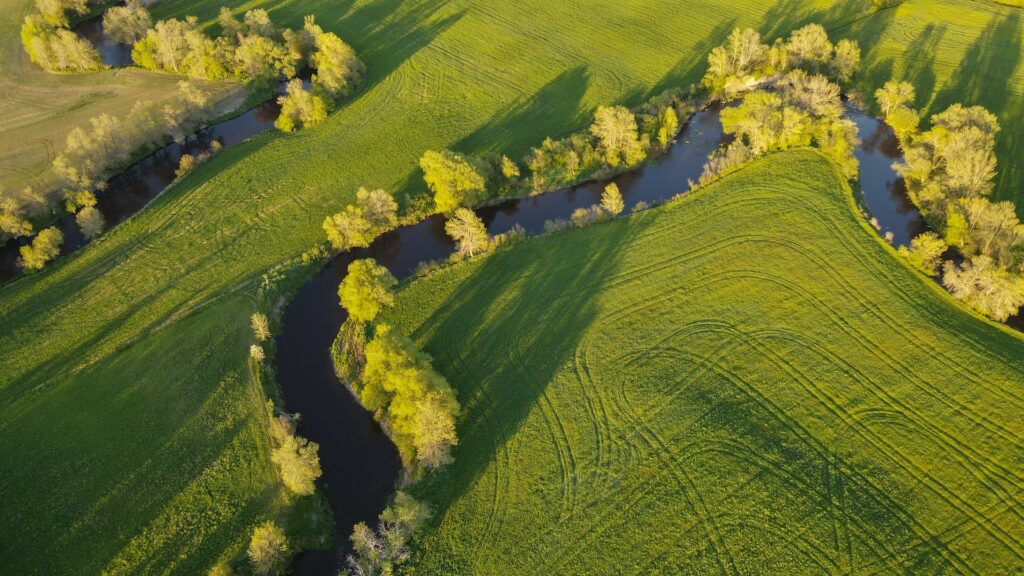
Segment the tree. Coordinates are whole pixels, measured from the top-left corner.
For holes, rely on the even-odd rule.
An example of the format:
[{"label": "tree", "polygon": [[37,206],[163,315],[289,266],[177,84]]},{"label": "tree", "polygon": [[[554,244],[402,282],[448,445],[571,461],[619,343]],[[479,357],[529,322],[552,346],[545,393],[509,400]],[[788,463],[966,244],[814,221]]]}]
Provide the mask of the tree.
[{"label": "tree", "polygon": [[897,138],[900,142],[902,146],[916,136],[918,132],[920,121],[920,115],[913,109],[903,106],[899,106],[890,112],[886,117],[886,121],[893,130]]},{"label": "tree", "polygon": [[768,63],[769,47],[762,44],[758,32],[750,28],[734,28],[728,37],[724,45],[713,49],[708,56],[708,70],[702,82],[713,92],[728,91],[727,87],[731,84],[746,86],[750,76],[759,71]]},{"label": "tree", "polygon": [[603,106],[597,109],[594,122],[589,131],[599,140],[599,147],[608,166],[616,167],[622,164],[632,166],[644,160],[645,154],[638,136],[637,124],[634,114],[624,107],[618,106],[611,107]]},{"label": "tree", "polygon": [[875,98],[880,108],[883,117],[888,118],[897,109],[901,107],[912,108],[915,100],[915,93],[913,85],[908,82],[891,80],[885,83],[882,88],[875,91]]},{"label": "tree", "polygon": [[424,173],[424,179],[428,186],[434,193],[435,204],[441,213],[450,214],[461,206],[474,206],[486,199],[486,179],[478,168],[462,155],[448,150],[437,151],[427,150],[420,159],[419,164]]},{"label": "tree", "polygon": [[87,0],[36,0],[35,4],[38,12],[46,22],[52,26],[57,27],[65,28],[70,24],[67,15],[68,11],[78,14],[85,14],[88,10],[88,5]]},{"label": "tree", "polygon": [[351,93],[354,88],[362,79],[365,67],[356,55],[355,51],[339,37],[335,34],[322,31],[314,35],[315,49],[311,58],[311,64],[317,70],[312,79],[313,87],[322,91],[331,99],[335,100]]},{"label": "tree", "polygon": [[267,521],[254,529],[248,550],[248,554],[254,573],[258,575],[264,576],[276,573],[284,559],[288,549],[287,540],[283,531],[271,521]]},{"label": "tree", "polygon": [[830,65],[832,76],[842,83],[848,83],[860,66],[861,56],[861,52],[859,46],[855,41],[847,39],[840,39],[835,46],[835,51]]},{"label": "tree", "polygon": [[348,205],[343,212],[329,216],[324,220],[323,227],[329,241],[336,250],[346,250],[351,248],[367,246],[373,240],[373,226],[365,217],[361,208],[353,205]]},{"label": "tree", "polygon": [[7,238],[13,238],[30,235],[33,229],[31,222],[26,217],[25,203],[23,199],[10,196],[4,197],[2,188],[0,191],[0,239]]},{"label": "tree", "polygon": [[912,239],[909,249],[903,245],[899,249],[899,253],[905,257],[914,266],[930,276],[937,275],[941,257],[948,247],[945,241],[938,235],[933,232],[925,232]]},{"label": "tree", "polygon": [[998,321],[1004,321],[1016,312],[1024,303],[1024,278],[1013,274],[998,266],[989,256],[979,255],[957,266],[952,262],[946,262],[944,266],[943,282],[955,298],[965,301],[972,308]]},{"label": "tree", "polygon": [[265,9],[253,9],[246,12],[243,17],[245,33],[248,35],[255,35],[271,39],[275,38],[277,34],[276,30]]},{"label": "tree", "polygon": [[105,221],[101,212],[93,206],[87,206],[78,211],[76,218],[76,222],[85,237],[91,240],[97,237],[103,232],[105,225]]},{"label": "tree", "polygon": [[278,103],[282,105],[279,117],[275,122],[275,126],[285,132],[289,132],[299,128],[312,126],[327,118],[328,108],[323,98],[304,89],[301,79],[292,79],[287,85],[287,94],[278,98]]},{"label": "tree", "polygon": [[[460,408],[453,391],[447,381],[431,367],[429,356],[417,349],[411,340],[383,324],[377,324],[373,340],[365,348],[365,365],[358,391],[360,402],[367,409],[376,412],[385,423],[395,444],[407,466],[420,465],[428,468],[439,466],[446,462],[448,452],[458,439],[449,434],[448,418],[453,424]],[[430,413],[421,414],[425,410]]]},{"label": "tree", "polygon": [[349,266],[347,274],[339,286],[338,293],[340,302],[352,318],[360,322],[369,322],[374,320],[382,309],[394,304],[394,291],[397,281],[389,271],[372,259],[354,260]]},{"label": "tree", "polygon": [[[253,34],[240,36],[233,54],[233,70],[238,77],[252,79],[267,85],[274,81],[279,75],[292,76],[295,72],[295,66],[286,48],[281,44],[265,36]],[[287,86],[289,95],[300,90],[304,91],[301,80],[293,79]],[[324,107],[323,117],[326,117],[326,107],[321,99],[320,105]],[[312,121],[303,121],[304,124],[316,123]],[[292,85],[296,82],[297,86]]]},{"label": "tree", "polygon": [[1019,222],[1014,204],[1008,201],[994,203],[982,198],[966,198],[953,205],[962,215],[963,229],[955,238],[957,244],[965,255],[972,256],[979,254],[989,256],[1002,267],[1010,268],[1020,261],[1022,255],[1020,250],[1024,243],[1024,225]]},{"label": "tree", "polygon": [[265,354],[263,348],[255,343],[250,346],[250,358],[258,364],[262,364],[265,358]]},{"label": "tree", "polygon": [[458,208],[452,217],[445,224],[446,233],[457,243],[459,253],[471,257],[487,249],[489,239],[485,225],[473,211],[466,208]]},{"label": "tree", "polygon": [[251,325],[256,339],[261,342],[266,341],[271,335],[267,316],[265,314],[258,312],[254,312],[251,316]]},{"label": "tree", "polygon": [[620,214],[625,208],[623,199],[620,190],[614,182],[607,185],[604,190],[601,199],[601,207],[611,215],[614,216]]},{"label": "tree", "polygon": [[833,46],[829,39],[826,31],[820,24],[812,23],[794,31],[790,36],[786,46],[788,61],[790,65],[806,69],[813,72],[817,72],[826,68],[832,58]]},{"label": "tree", "polygon": [[20,264],[26,270],[41,270],[47,262],[58,256],[63,242],[63,235],[56,227],[52,226],[41,231],[30,245],[20,247]]},{"label": "tree", "polygon": [[397,204],[392,196],[382,189],[368,190],[362,187],[357,191],[356,198],[357,206],[362,209],[363,215],[373,228],[377,230],[385,230],[394,227],[397,223]]},{"label": "tree", "polygon": [[125,44],[134,44],[145,36],[152,24],[152,19],[148,10],[137,0],[131,0],[124,6],[115,6],[108,9],[103,17],[103,26],[105,34],[117,42]]},{"label": "tree", "polygon": [[222,6],[218,14],[218,21],[222,30],[221,35],[234,40],[242,33],[243,27],[241,23],[227,6]]},{"label": "tree", "polygon": [[354,553],[346,557],[351,576],[367,576],[381,574],[393,574],[395,565],[405,561],[409,556],[408,542],[430,517],[430,508],[424,503],[418,501],[403,491],[398,491],[392,503],[381,514],[378,528],[375,532],[362,522],[356,525],[350,538]]},{"label": "tree", "polygon": [[284,484],[292,493],[300,496],[312,494],[315,489],[314,482],[322,473],[318,457],[318,445],[304,438],[290,434],[285,437],[280,446],[272,451],[272,461],[277,465]]},{"label": "tree", "polygon": [[450,407],[451,400],[450,393],[446,391],[431,391],[416,401],[413,427],[416,431],[413,442],[418,462],[423,466],[430,469],[436,469],[451,461],[450,451],[452,447],[458,443],[454,415]]},{"label": "tree", "polygon": [[53,27],[37,15],[30,15],[25,17],[21,32],[21,39],[25,50],[31,61],[49,71],[62,71],[79,72],[99,70],[103,65],[98,51],[86,40],[67,29]]},{"label": "tree", "polygon": [[679,122],[677,114],[673,106],[667,106],[663,114],[660,128],[659,126],[658,139],[659,143],[663,148],[667,148],[669,143],[675,138],[679,131]]}]

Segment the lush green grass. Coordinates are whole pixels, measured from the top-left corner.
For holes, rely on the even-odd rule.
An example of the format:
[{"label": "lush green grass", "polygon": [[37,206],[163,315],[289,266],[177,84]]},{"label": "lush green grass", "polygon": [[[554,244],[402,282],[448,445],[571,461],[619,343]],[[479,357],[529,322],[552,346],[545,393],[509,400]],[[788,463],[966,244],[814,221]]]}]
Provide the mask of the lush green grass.
[{"label": "lush green grass", "polygon": [[[64,148],[66,135],[76,126],[87,125],[90,118],[106,112],[121,118],[136,101],[170,102],[177,97],[179,77],[136,70],[111,70],[89,74],[48,74],[31,63],[22,48],[19,35],[23,17],[34,9],[33,0],[0,0],[0,88],[0,184],[10,192],[31,184],[36,190],[48,190],[56,185],[50,166],[53,156]],[[246,94],[240,85],[229,83],[209,83],[205,85],[215,99],[236,104],[240,103]]]},{"label": "lush green grass", "polygon": [[464,406],[454,464],[420,490],[439,509],[439,520],[419,544],[416,574],[603,574],[700,573],[799,574],[939,573],[1016,574],[1024,567],[1024,523],[1022,519],[1024,443],[1024,338],[961,310],[941,289],[904,266],[855,212],[851,192],[831,163],[812,151],[800,150],[767,158],[681,202],[612,222],[534,240],[414,282],[399,291],[395,308],[382,318],[415,338],[457,390]]},{"label": "lush green grass", "polygon": [[[811,19],[839,27],[860,17],[867,1],[847,3],[695,0],[607,2],[384,0],[305,2],[231,0],[232,7],[267,7],[277,23],[298,27],[305,13],[314,12],[320,24],[351,42],[369,67],[366,85],[321,127],[289,136],[269,134],[222,153],[196,170],[145,210],[71,258],[63,259],[41,274],[0,289],[0,468],[6,471],[0,495],[11,521],[0,527],[0,562],[17,573],[94,573],[108,567],[127,573],[162,572],[192,573],[246,542],[248,530],[274,508],[265,439],[255,429],[262,403],[245,374],[246,325],[253,291],[263,273],[321,240],[322,217],[349,202],[358,186],[383,186],[395,191],[420,190],[416,161],[425,149],[449,146],[464,152],[497,150],[520,156],[545,136],[564,134],[585,125],[596,105],[611,102],[638,103],[648,95],[700,78],[706,53],[736,25],[752,25],[777,35]],[[219,4],[173,0],[156,5],[157,18],[195,13],[211,19]],[[867,39],[876,28],[900,66],[903,56],[891,44],[898,22],[871,17],[850,28]],[[210,431],[212,419],[194,415],[228,406],[237,430]],[[893,13],[915,23],[932,3],[913,1]],[[975,14],[1002,14],[1003,8],[963,1],[948,6]],[[4,19],[3,54],[15,54],[16,28]],[[955,47],[972,44],[947,33],[941,53],[956,57]],[[67,464],[69,449],[93,467],[75,474]],[[103,72],[114,86],[128,77]],[[32,85],[5,71],[9,83]],[[22,12],[26,3],[3,0]],[[500,361],[504,346],[490,355]]]}]

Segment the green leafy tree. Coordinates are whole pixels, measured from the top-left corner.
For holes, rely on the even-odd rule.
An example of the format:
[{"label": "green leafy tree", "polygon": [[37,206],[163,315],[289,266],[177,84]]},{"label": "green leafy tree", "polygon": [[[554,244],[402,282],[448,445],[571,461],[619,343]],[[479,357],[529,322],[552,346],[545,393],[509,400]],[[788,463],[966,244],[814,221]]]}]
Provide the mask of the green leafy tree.
[{"label": "green leafy tree", "polygon": [[912,109],[915,99],[915,93],[913,85],[908,82],[900,81],[890,80],[875,92],[875,98],[880,108],[883,117],[887,118],[898,108],[903,107]]},{"label": "green leafy tree", "polygon": [[22,44],[31,61],[48,71],[82,72],[100,70],[103,65],[98,51],[86,40],[67,29],[54,27],[46,22],[39,15],[26,15],[21,31]]},{"label": "green leafy tree", "polygon": [[21,265],[25,270],[40,270],[51,260],[59,255],[60,249],[63,242],[63,234],[55,227],[49,227],[39,232],[39,233],[30,245],[20,247]]},{"label": "green leafy tree", "polygon": [[470,257],[487,250],[489,239],[485,225],[473,211],[466,208],[458,208],[450,219],[445,224],[446,233],[457,243],[459,253]]},{"label": "green leafy tree", "polygon": [[669,144],[675,137],[678,133],[680,128],[677,114],[672,106],[668,106],[663,113],[658,133],[658,139],[659,143],[663,148],[667,148]]},{"label": "green leafy tree", "polygon": [[861,51],[858,44],[855,41],[847,39],[841,39],[836,43],[834,54],[830,63],[831,73],[834,78],[843,83],[849,82],[860,66],[861,60]]},{"label": "green leafy tree", "polygon": [[820,24],[812,23],[794,31],[790,36],[786,44],[788,61],[791,66],[802,68],[810,71],[817,72],[827,69],[833,55],[833,46],[829,39],[826,31]]},{"label": "green leafy tree", "polygon": [[601,207],[609,214],[613,216],[620,214],[625,208],[623,199],[620,190],[614,182],[607,185],[602,193],[601,202]]},{"label": "green leafy tree", "polygon": [[1017,312],[1024,303],[1024,278],[1009,272],[994,262],[989,256],[980,255],[964,262],[958,266],[951,262],[946,262],[944,266],[943,282],[953,295],[981,313],[999,321],[1004,321]]},{"label": "green leafy tree", "polygon": [[389,271],[372,259],[354,260],[349,266],[346,276],[339,285],[338,293],[341,305],[346,309],[351,317],[360,322],[369,322],[374,320],[383,308],[391,306],[394,302],[394,291],[397,281]]},{"label": "green leafy tree", "polygon": [[300,128],[312,126],[326,119],[328,112],[328,107],[323,98],[306,90],[300,79],[292,79],[287,86],[287,94],[279,97],[278,101],[281,105],[281,112],[275,123],[276,127],[285,132],[289,132]]},{"label": "green leafy tree", "polygon": [[314,482],[322,473],[318,457],[318,445],[306,439],[291,434],[286,436],[281,443],[272,453],[272,460],[277,466],[283,482],[290,492],[297,495],[311,495],[315,489]]},{"label": "green leafy tree", "polygon": [[323,92],[329,98],[334,100],[349,95],[361,80],[365,71],[365,66],[356,55],[355,51],[339,37],[332,33],[319,31],[314,37],[315,49],[311,57],[311,65],[317,70],[312,79],[314,88]]},{"label": "green leafy tree", "polygon": [[283,531],[272,522],[268,521],[258,526],[254,529],[248,550],[248,554],[253,572],[258,575],[265,576],[277,573],[281,567],[288,551],[287,539]]},{"label": "green leafy tree", "polygon": [[462,206],[473,206],[485,200],[487,196],[485,177],[478,168],[462,155],[448,150],[425,152],[419,162],[425,181],[434,194],[435,205],[441,213],[450,214]]},{"label": "green leafy tree", "polygon": [[460,407],[448,382],[431,367],[429,356],[418,350],[408,338],[396,332],[386,325],[378,324],[376,328],[374,338],[365,348],[365,366],[358,393],[362,405],[377,414],[386,424],[393,440],[407,466],[417,465],[428,468],[438,467],[450,460],[450,449],[458,442],[452,431]]},{"label": "green leafy tree", "polygon": [[602,106],[597,109],[594,122],[590,128],[590,132],[599,140],[599,146],[607,166],[616,167],[622,164],[626,166],[633,166],[644,160],[645,156],[643,146],[639,139],[636,118],[627,108],[619,106],[610,107]]},{"label": "green leafy tree", "polygon": [[920,122],[920,115],[914,110],[904,106],[900,106],[890,112],[886,117],[886,121],[892,128],[901,145],[908,142],[914,138],[918,133]]},{"label": "green leafy tree", "polygon": [[90,240],[96,238],[103,232],[105,225],[105,221],[101,212],[93,206],[86,206],[79,211],[76,215],[76,222],[85,237]]},{"label": "green leafy tree", "polygon": [[948,246],[944,240],[937,234],[933,232],[925,232],[913,238],[909,248],[901,246],[898,252],[905,257],[911,264],[928,275],[933,276],[937,274],[943,253],[947,250]]},{"label": "green leafy tree", "polygon": [[0,188],[0,239],[7,238],[13,238],[30,235],[33,229],[31,222],[26,218],[26,204],[23,199],[10,196],[3,196],[3,190]]},{"label": "green leafy tree", "polygon": [[125,44],[134,44],[146,35],[153,23],[149,11],[137,0],[131,0],[124,6],[114,6],[108,9],[103,17],[103,26],[105,34],[117,42]]},{"label": "green leafy tree", "polygon": [[323,224],[328,240],[336,250],[346,250],[351,248],[367,246],[373,239],[373,227],[371,222],[366,218],[362,209],[354,205],[348,205],[343,212],[329,216],[325,220]]}]

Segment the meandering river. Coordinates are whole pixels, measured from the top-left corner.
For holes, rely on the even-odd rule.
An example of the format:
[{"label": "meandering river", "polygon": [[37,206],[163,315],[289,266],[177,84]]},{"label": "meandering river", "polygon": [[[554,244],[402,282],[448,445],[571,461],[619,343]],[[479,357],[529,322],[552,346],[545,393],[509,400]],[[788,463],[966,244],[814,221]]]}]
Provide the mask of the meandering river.
[{"label": "meandering river", "polygon": [[[352,260],[373,257],[399,278],[408,277],[421,262],[446,258],[455,247],[444,231],[444,217],[434,216],[383,235],[368,247],[339,254],[296,294],[283,313],[284,330],[277,336],[276,372],[287,411],[301,413],[298,432],[318,444],[323,476],[320,483],[336,519],[336,537],[330,550],[302,552],[292,563],[293,575],[337,575],[354,523],[375,521],[393,490],[401,468],[396,450],[369,413],[362,408],[335,377],[329,349],[347,315],[337,302],[337,288]],[[109,229],[138,211],[172,183],[182,154],[206,151],[215,139],[227,148],[271,127],[280,110],[278,104],[268,101],[235,118],[208,127],[147,156],[109,181],[107,189],[96,196]],[[890,165],[899,158],[899,145],[889,126],[849,105],[846,114],[856,122],[861,143],[856,152],[862,200],[880,234],[903,246],[927,227],[906,195],[905,185]],[[660,202],[687,190],[691,180],[697,181],[707,158],[726,139],[719,118],[720,107],[713,106],[694,115],[670,150],[652,163],[612,179],[621,190],[628,211],[641,202]],[[574,209],[597,204],[608,181],[598,181],[534,197],[513,200],[477,210],[491,234],[506,232],[518,224],[531,234],[540,233],[546,220],[568,218]],[[103,33],[99,17],[77,24],[75,31],[98,47],[107,65],[123,66],[131,64],[130,47],[112,42]],[[17,276],[18,247],[27,240],[0,247],[0,283]],[[71,215],[56,224],[65,237],[61,255],[75,251],[86,243]],[[1024,330],[1024,319],[1016,316],[1009,324]]]},{"label": "meandering river", "polygon": [[[346,316],[337,299],[337,289],[351,260],[373,257],[400,279],[410,276],[420,262],[447,258],[455,247],[444,231],[444,217],[434,216],[419,223],[388,232],[368,247],[339,255],[300,290],[283,314],[284,331],[277,336],[276,377],[283,391],[286,410],[301,413],[299,433],[320,445],[320,456],[324,474],[321,484],[334,512],[338,537],[332,550],[303,552],[291,567],[295,575],[337,574],[341,555],[348,550],[347,539],[355,522],[374,522],[392,492],[401,467],[397,452],[370,415],[336,379],[328,350]],[[907,198],[900,178],[890,166],[900,156],[893,132],[882,122],[848,106],[848,114],[857,124],[861,144],[856,153],[861,169],[860,181],[865,205],[877,220],[880,235],[890,234],[894,243],[904,244],[924,229],[924,223]],[[719,117],[720,107],[714,106],[695,114],[667,154],[635,171],[611,179],[621,190],[628,211],[640,202],[657,203],[689,189],[688,180],[697,181],[708,157],[725,139]],[[598,203],[607,181],[598,181],[538,196],[508,201],[476,211],[493,235],[520,225],[530,234],[540,233],[546,220],[569,217],[573,210]]]}]

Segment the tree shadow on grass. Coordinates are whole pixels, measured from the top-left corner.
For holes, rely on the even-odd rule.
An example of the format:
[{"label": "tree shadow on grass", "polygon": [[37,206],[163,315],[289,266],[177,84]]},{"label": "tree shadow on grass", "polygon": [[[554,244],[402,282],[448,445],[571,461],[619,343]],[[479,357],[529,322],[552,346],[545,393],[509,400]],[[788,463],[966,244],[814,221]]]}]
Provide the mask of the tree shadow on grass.
[{"label": "tree shadow on grass", "polygon": [[605,282],[624,266],[620,252],[627,241],[655,221],[654,217],[619,220],[536,240],[490,256],[481,262],[469,264],[475,269],[412,335],[434,358],[434,367],[454,385],[463,409],[458,425],[459,444],[454,453],[455,462],[429,481],[424,488],[431,502],[443,508],[458,499],[494,461],[497,453],[529,415],[558,372],[573,358],[578,344],[599,315],[597,301]]},{"label": "tree shadow on grass", "polygon": [[1014,75],[1020,67],[1022,59],[1022,30],[1019,12],[1011,12],[994,16],[980,35],[966,51],[959,67],[936,95],[928,111],[929,114],[939,113],[958,101],[966,106],[981,105],[998,116],[1002,129],[997,136],[998,173],[996,179],[995,198],[1016,200],[1018,214],[1024,214],[1024,168],[1018,160],[1024,153],[1022,142],[1024,123],[1024,101]]}]

